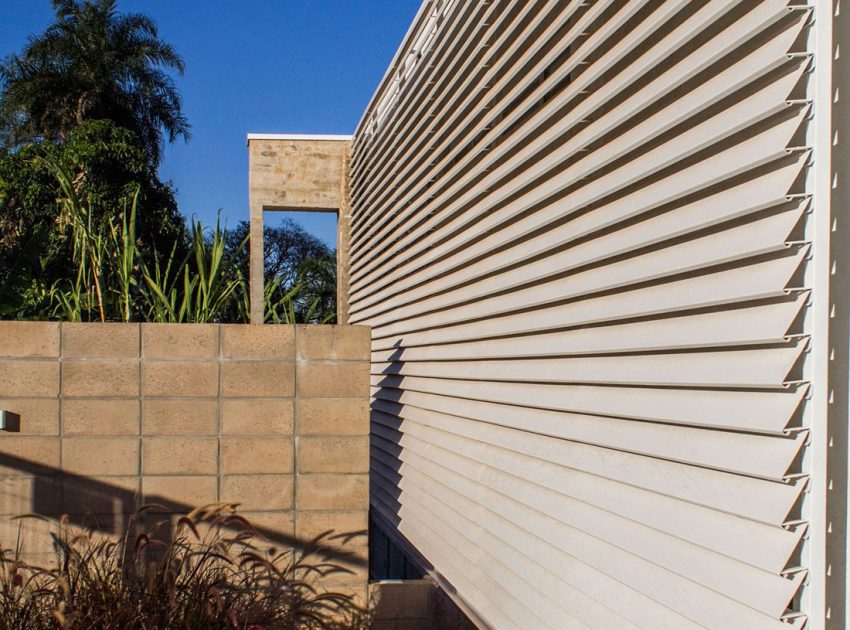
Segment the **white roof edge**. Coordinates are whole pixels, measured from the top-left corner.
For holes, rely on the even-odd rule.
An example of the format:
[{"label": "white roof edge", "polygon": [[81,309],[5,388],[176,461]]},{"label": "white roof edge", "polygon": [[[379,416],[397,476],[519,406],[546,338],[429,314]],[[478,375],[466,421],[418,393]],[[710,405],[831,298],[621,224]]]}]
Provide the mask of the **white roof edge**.
[{"label": "white roof edge", "polygon": [[354,135],[311,134],[283,134],[261,133],[247,133],[247,140],[301,140],[324,141],[350,141]]}]

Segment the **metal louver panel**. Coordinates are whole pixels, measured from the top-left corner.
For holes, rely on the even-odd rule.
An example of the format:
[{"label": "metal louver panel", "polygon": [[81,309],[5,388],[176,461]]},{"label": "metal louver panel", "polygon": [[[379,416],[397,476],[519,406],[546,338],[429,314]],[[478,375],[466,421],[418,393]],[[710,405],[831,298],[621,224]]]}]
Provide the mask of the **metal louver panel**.
[{"label": "metal louver panel", "polygon": [[[759,435],[738,434],[688,427],[671,427],[610,417],[575,414],[537,409],[519,409],[513,406],[477,401],[471,401],[405,391],[400,395],[400,401],[421,408],[518,429],[549,436],[703,466],[712,465],[718,469],[777,480],[782,480],[805,440],[806,431],[798,432],[791,436],[768,440]],[[388,410],[383,399],[376,401],[376,408],[383,411]],[[390,412],[395,410],[390,402]]]},{"label": "metal louver panel", "polygon": [[813,328],[812,225],[819,208],[811,193],[812,9],[799,2],[724,0],[545,0],[480,2],[428,0],[354,136],[351,166],[351,322],[372,326],[372,509],[380,526],[412,543],[482,624],[500,628],[803,628],[809,612],[810,516],[812,418],[812,348],[821,343]]}]

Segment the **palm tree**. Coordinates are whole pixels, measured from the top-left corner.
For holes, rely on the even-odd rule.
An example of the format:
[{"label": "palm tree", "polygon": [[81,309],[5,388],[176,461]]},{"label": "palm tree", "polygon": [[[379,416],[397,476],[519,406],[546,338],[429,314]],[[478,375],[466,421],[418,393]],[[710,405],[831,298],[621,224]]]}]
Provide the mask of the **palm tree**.
[{"label": "palm tree", "polygon": [[147,16],[136,14],[119,14],[116,9],[117,0],[51,0],[57,18],[41,36],[31,38],[20,55],[12,55],[0,63],[0,146],[12,148],[31,141],[61,139],[84,120],[107,119],[134,132],[138,136],[154,165],[159,163],[165,138],[172,142],[180,137],[189,139],[189,125],[181,110],[181,98],[168,71],[184,72],[183,60],[170,45],[160,40],[156,24]]}]

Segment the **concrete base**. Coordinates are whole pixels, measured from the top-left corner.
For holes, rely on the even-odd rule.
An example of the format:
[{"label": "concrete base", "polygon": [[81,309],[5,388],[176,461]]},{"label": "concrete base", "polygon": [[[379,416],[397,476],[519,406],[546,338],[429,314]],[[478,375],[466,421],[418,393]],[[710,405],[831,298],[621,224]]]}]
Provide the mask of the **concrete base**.
[{"label": "concrete base", "polygon": [[441,589],[429,577],[421,580],[387,581],[374,582],[369,585],[369,595],[372,608],[372,630],[474,630],[476,627]]}]

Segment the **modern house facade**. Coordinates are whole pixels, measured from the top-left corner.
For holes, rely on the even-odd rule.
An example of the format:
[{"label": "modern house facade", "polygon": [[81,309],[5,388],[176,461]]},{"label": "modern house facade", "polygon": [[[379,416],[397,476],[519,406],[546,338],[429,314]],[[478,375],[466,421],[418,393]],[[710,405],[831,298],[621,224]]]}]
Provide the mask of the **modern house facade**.
[{"label": "modern house facade", "polygon": [[340,212],[348,322],[372,327],[371,523],[415,564],[438,580],[479,626],[498,628],[844,628],[847,624],[847,388],[848,384],[847,163],[848,71],[840,49],[850,30],[838,0],[793,1],[685,0],[507,1],[425,0],[352,139],[252,139],[252,150],[307,141],[314,156],[337,152],[318,189],[339,181],[328,204]]}]

